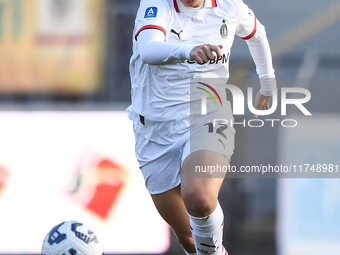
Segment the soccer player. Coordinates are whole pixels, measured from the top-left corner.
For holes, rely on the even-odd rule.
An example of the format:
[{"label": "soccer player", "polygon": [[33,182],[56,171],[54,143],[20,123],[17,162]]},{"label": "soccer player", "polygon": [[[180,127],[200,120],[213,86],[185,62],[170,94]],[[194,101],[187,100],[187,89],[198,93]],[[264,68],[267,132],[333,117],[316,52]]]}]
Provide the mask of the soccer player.
[{"label": "soccer player", "polygon": [[[225,126],[217,132],[208,129],[206,123],[198,121],[194,126],[190,126],[190,78],[216,78],[227,79],[229,75],[228,68],[230,51],[235,34],[245,40],[248,45],[260,79],[261,87],[255,98],[255,109],[264,110],[269,108],[269,100],[275,87],[269,80],[275,78],[271,54],[264,27],[257,19],[252,10],[240,0],[141,0],[135,23],[133,35],[133,54],[130,61],[130,72],[132,87],[132,105],[127,109],[129,118],[133,120],[136,140],[136,155],[149,192],[159,213],[174,231],[186,254],[227,254],[222,244],[223,223],[224,215],[218,200],[218,194],[224,178],[198,178],[193,173],[195,166],[228,166],[234,147],[234,128]],[[205,117],[209,118],[218,116],[209,114]]]}]

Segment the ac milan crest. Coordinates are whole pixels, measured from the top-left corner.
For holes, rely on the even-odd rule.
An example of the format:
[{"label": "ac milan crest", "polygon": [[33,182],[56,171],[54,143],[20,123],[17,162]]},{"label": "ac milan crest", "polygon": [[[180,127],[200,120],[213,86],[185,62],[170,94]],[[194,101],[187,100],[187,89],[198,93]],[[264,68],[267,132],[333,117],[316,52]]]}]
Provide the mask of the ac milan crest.
[{"label": "ac milan crest", "polygon": [[223,19],[222,23],[223,21],[223,23],[220,28],[220,34],[223,39],[226,39],[228,35],[228,29],[226,23],[227,22]]}]

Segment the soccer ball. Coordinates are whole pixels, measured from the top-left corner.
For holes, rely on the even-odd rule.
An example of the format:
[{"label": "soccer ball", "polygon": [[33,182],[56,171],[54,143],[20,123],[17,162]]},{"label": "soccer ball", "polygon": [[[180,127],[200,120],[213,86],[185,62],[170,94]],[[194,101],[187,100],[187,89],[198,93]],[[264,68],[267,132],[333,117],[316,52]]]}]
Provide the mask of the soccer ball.
[{"label": "soccer ball", "polygon": [[76,221],[66,221],[59,224],[52,228],[45,238],[42,247],[41,255],[100,255],[104,254],[104,250],[102,244],[98,238],[92,227],[84,223]]}]

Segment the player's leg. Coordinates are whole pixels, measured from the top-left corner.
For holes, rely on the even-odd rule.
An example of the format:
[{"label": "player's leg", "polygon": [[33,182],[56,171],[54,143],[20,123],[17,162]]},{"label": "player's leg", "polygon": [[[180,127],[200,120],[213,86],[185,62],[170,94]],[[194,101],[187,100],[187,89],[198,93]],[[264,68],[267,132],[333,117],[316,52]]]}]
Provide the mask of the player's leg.
[{"label": "player's leg", "polygon": [[181,187],[177,185],[177,187],[163,193],[154,195],[151,195],[155,205],[158,211],[165,221],[171,226],[177,237],[179,241],[187,253],[196,253],[195,248],[190,229],[189,219],[181,194]]},{"label": "player's leg", "polygon": [[203,173],[197,173],[195,167],[198,166],[205,169],[205,166],[229,166],[229,160],[224,156],[216,152],[204,150],[199,151],[196,151],[187,156],[187,157],[183,163],[182,170],[182,189],[181,187],[182,194],[188,213],[194,216],[201,217],[209,215],[215,209],[220,188],[224,180],[225,174],[224,172],[214,173],[211,174],[207,172]]},{"label": "player's leg", "polygon": [[187,141],[187,137],[184,136],[174,143],[166,145],[162,145],[152,141],[149,141],[142,136],[136,133],[136,155],[140,165],[146,184],[148,190],[158,211],[165,221],[170,225],[184,249],[188,253],[195,253],[195,246],[191,234],[189,220],[183,200],[181,196],[180,186],[182,155],[183,144]]},{"label": "player's leg", "polygon": [[197,252],[197,254],[224,254],[225,252],[222,245],[223,227],[223,223],[224,217],[223,212],[217,200],[220,188],[224,179],[224,174],[220,172],[216,178],[208,173],[204,176],[199,176],[195,172],[196,166],[229,166],[229,160],[224,156],[216,152],[204,150],[199,151],[196,151],[187,156],[182,167],[182,186],[181,190],[183,199],[189,216],[191,229]]}]

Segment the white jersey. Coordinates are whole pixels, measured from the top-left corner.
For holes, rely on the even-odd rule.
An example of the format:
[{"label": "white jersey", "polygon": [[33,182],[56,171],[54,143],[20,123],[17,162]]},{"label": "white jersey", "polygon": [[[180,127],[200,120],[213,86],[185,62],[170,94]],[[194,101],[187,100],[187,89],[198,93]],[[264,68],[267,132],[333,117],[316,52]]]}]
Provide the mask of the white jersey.
[{"label": "white jersey", "polygon": [[[227,79],[229,75],[229,64],[230,50],[233,43],[235,34],[246,40],[255,37],[266,35],[263,26],[259,23],[254,14],[241,0],[204,0],[203,5],[199,9],[188,8],[183,5],[180,0],[142,0],[136,17],[133,40],[133,54],[130,61],[130,71],[132,87],[132,104],[127,110],[130,118],[134,121],[135,131],[141,134],[146,138],[161,144],[168,144],[172,142],[189,129],[190,101],[190,78],[222,78]],[[204,44],[223,45],[221,58],[209,61],[208,63],[202,64],[192,61],[188,55],[179,57],[176,63],[171,63],[159,65],[152,65],[143,62],[137,40],[139,35],[150,28],[164,32],[164,41],[176,45],[187,45],[191,50],[194,46]]]}]

